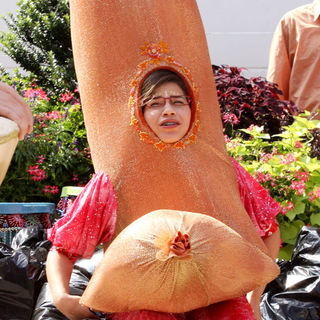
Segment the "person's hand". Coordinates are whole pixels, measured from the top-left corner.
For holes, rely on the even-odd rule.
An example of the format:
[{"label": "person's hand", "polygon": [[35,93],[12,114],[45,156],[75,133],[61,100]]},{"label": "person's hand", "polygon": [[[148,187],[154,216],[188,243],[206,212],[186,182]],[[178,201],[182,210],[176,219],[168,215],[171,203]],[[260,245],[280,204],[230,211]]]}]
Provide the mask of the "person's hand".
[{"label": "person's hand", "polygon": [[61,312],[69,319],[72,320],[93,319],[99,319],[86,307],[84,306],[79,304],[80,298],[79,296],[75,296],[67,294],[66,294],[58,300],[60,302],[56,302],[56,306],[59,310]]},{"label": "person's hand", "polygon": [[12,88],[8,85],[0,82],[0,116],[7,118],[16,122],[20,130],[19,135],[19,140],[22,140],[26,133],[32,133],[33,125],[33,120],[32,113],[30,109],[22,97]]}]

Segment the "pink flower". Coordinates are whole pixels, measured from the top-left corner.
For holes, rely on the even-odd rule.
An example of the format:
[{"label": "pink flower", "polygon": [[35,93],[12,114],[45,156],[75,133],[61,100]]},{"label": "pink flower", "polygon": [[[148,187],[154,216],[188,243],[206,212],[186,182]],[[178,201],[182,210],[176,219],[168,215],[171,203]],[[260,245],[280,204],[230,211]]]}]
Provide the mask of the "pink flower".
[{"label": "pink flower", "polygon": [[59,100],[62,102],[66,102],[70,101],[73,97],[73,93],[72,93],[68,91],[67,92],[67,93],[62,94]]},{"label": "pink flower", "polygon": [[61,118],[62,118],[61,112],[59,111],[52,111],[48,113],[46,117],[47,119],[54,120]]},{"label": "pink flower", "polygon": [[50,193],[53,194],[59,193],[59,189],[58,186],[51,186],[51,189]]},{"label": "pink flower", "polygon": [[290,201],[288,201],[287,204],[287,210],[291,210],[292,211],[294,207],[293,203]]},{"label": "pink flower", "polygon": [[44,155],[42,155],[38,156],[38,158],[40,160],[36,161],[41,164],[43,163],[45,159]]},{"label": "pink flower", "polygon": [[56,194],[54,193],[59,193],[59,189],[58,186],[55,186],[45,185],[45,189],[44,187],[43,191],[45,194],[47,193]]},{"label": "pink flower", "polygon": [[230,141],[229,145],[230,149],[234,149],[241,144],[240,143],[239,141],[232,140],[234,141]]},{"label": "pink flower", "polygon": [[45,194],[49,192],[50,192],[50,186],[46,185],[45,184],[45,189],[44,187],[43,191]]},{"label": "pink flower", "polygon": [[252,131],[256,126],[257,125],[251,124],[247,129],[248,131]]},{"label": "pink flower", "polygon": [[320,187],[316,187],[316,189],[308,194],[309,197],[308,198],[310,202],[311,202],[317,198],[319,198],[320,196]]},{"label": "pink flower", "polygon": [[31,179],[34,181],[41,181],[47,178],[46,173],[43,169],[40,169],[38,165],[34,166],[30,166],[28,170],[26,171],[31,175]]},{"label": "pink flower", "polygon": [[73,174],[73,176],[72,181],[76,182],[79,181],[78,175],[77,174]]},{"label": "pink flower", "polygon": [[24,95],[24,97],[36,99],[37,97],[40,100],[45,100],[49,101],[50,100],[47,95],[43,90],[42,88],[35,89],[33,88],[31,89],[29,89],[25,90]]},{"label": "pink flower", "polygon": [[302,148],[303,146],[303,145],[300,141],[296,141],[295,144],[295,146],[293,147],[298,148]]},{"label": "pink flower", "polygon": [[287,165],[293,162],[296,162],[297,160],[297,158],[293,155],[295,154],[289,153],[285,156],[282,156],[280,160],[280,163],[283,164],[287,164]]},{"label": "pink flower", "polygon": [[223,118],[224,123],[228,122],[232,124],[238,124],[240,122],[238,118],[237,118],[235,114],[231,113],[228,113],[224,115]]},{"label": "pink flower", "polygon": [[230,142],[230,138],[226,135],[224,135],[224,139],[226,143],[229,143]]},{"label": "pink flower", "polygon": [[272,154],[262,152],[260,158],[260,160],[264,162],[268,162],[273,156]]},{"label": "pink flower", "polygon": [[293,190],[296,190],[296,193],[299,195],[303,195],[305,192],[306,187],[305,182],[306,181],[301,180],[299,181],[293,181],[289,187],[290,188]]},{"label": "pink flower", "polygon": [[75,94],[77,92],[79,92],[79,85],[77,85],[76,89],[74,90]]},{"label": "pink flower", "polygon": [[298,171],[295,176],[297,180],[299,180],[304,181],[304,182],[309,180],[309,172],[307,171]]},{"label": "pink flower", "polygon": [[37,174],[36,173],[37,171],[39,167],[40,166],[37,165],[33,166],[29,166],[29,169],[26,171],[31,175]]},{"label": "pink flower", "polygon": [[287,205],[283,204],[285,205],[282,205],[282,207],[281,211],[282,215],[288,214],[287,213],[289,210],[292,211],[294,207],[293,203],[291,201],[287,201]]},{"label": "pink flower", "polygon": [[273,181],[272,175],[269,173],[265,174],[261,172],[257,172],[255,175],[255,176],[260,183],[264,183],[268,181]]}]

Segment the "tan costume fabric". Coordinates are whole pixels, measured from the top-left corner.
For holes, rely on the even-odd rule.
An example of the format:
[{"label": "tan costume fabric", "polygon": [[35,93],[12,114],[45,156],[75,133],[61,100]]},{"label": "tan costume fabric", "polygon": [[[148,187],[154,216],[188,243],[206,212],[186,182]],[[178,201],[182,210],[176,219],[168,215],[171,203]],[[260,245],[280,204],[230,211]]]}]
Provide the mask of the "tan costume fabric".
[{"label": "tan costume fabric", "polygon": [[[244,209],[240,199],[235,173],[226,151],[221,122],[219,108],[204,31],[195,0],[139,0],[135,1],[71,0],[71,22],[74,56],[86,126],[94,165],[96,171],[103,171],[109,175],[118,198],[118,217],[115,235],[139,218],[152,211],[160,209],[167,209],[200,213],[213,217],[233,229],[242,237],[263,252],[267,251]],[[193,97],[192,108],[192,121],[189,132],[182,140],[174,144],[164,144],[151,131],[144,120],[139,107],[139,89],[142,81],[149,72],[159,68],[167,68],[175,71],[185,80],[189,87],[189,94]],[[268,274],[261,281],[262,285],[271,280]],[[257,261],[259,254],[250,256],[251,261]],[[274,263],[270,261],[269,267],[274,270]],[[247,255],[242,260],[249,259]]]},{"label": "tan costume fabric", "polygon": [[[263,253],[255,246],[246,241],[237,233],[222,223],[207,215],[169,210],[158,210],[141,217],[126,228],[119,235],[110,245],[82,297],[80,303],[84,303],[94,309],[106,312],[120,312],[145,309],[165,312],[180,313],[195,309],[237,296],[241,296],[257,287],[268,276],[271,280],[277,272],[277,267],[269,268],[272,263],[272,259]],[[251,259],[244,259],[245,256],[256,256],[254,263]]]},{"label": "tan costume fabric", "polygon": [[[320,0],[317,0],[312,3],[302,6],[287,13],[281,20],[278,25],[274,34],[271,46],[267,79],[273,82],[278,83],[279,87],[284,93],[283,98],[286,100],[291,100],[301,108],[315,113],[320,107]],[[315,118],[320,119],[320,114]]]}]

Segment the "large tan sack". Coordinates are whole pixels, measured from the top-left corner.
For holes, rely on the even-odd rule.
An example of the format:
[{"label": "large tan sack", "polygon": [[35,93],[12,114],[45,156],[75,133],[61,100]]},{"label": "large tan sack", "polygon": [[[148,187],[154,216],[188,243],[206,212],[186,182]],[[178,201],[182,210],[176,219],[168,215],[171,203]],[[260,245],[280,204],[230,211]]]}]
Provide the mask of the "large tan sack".
[{"label": "large tan sack", "polygon": [[0,185],[1,185],[11,161],[13,155],[18,142],[18,138],[19,130],[18,125],[14,122],[6,118],[0,117]]},{"label": "large tan sack", "polygon": [[145,215],[131,224],[119,234],[106,251],[102,261],[96,270],[90,282],[81,299],[81,303],[96,310],[107,312],[122,312],[147,309],[157,311],[179,313],[209,305],[213,303],[243,295],[260,285],[271,281],[278,273],[278,268],[272,259],[233,230],[218,220],[203,214],[170,210],[158,210]]}]

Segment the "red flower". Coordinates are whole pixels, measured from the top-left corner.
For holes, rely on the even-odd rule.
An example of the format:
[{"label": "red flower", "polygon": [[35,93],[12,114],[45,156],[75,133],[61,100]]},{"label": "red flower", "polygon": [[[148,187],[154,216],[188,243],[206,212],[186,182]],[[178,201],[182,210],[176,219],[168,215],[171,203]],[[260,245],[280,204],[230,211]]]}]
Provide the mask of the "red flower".
[{"label": "red flower", "polygon": [[52,186],[50,187],[51,189],[50,193],[53,194],[59,193],[59,189],[58,186]]},{"label": "red flower", "polygon": [[40,160],[36,161],[41,164],[44,162],[45,158],[43,155],[42,155],[38,156],[38,158]]},{"label": "red flower", "polygon": [[73,94],[72,93],[68,91],[67,93],[62,94],[59,100],[62,102],[66,102],[70,101],[73,97]]},{"label": "red flower", "polygon": [[35,89],[31,88],[33,89],[29,89],[25,90],[24,95],[24,97],[36,99],[36,98],[40,100],[50,100],[47,95],[46,92],[44,92],[42,88]]},{"label": "red flower", "polygon": [[44,187],[43,191],[45,194],[49,192],[50,192],[50,186],[46,185],[45,184],[45,189]]}]

